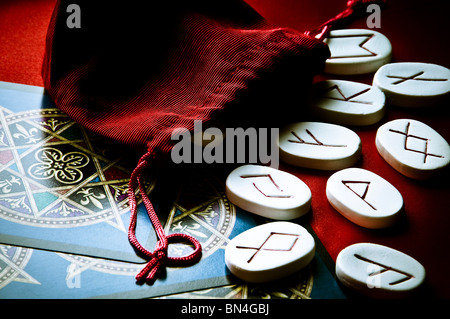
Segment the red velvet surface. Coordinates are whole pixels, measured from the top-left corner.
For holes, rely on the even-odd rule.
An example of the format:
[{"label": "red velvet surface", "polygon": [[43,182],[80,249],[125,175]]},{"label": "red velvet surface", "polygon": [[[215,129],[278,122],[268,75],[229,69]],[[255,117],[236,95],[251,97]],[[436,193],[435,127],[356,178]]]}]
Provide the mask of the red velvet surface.
[{"label": "red velvet surface", "polygon": [[[400,175],[382,159],[375,148],[375,135],[377,127],[387,121],[398,118],[410,118],[419,120],[431,126],[448,141],[450,140],[449,117],[446,108],[447,104],[439,107],[419,110],[397,108],[389,105],[386,117],[378,124],[364,128],[351,128],[361,137],[363,148],[362,158],[356,166],[371,170],[386,179],[400,191],[405,201],[405,216],[399,224],[389,229],[381,230],[369,230],[358,226],[345,219],[330,206],[325,195],[325,184],[332,172],[320,172],[283,165],[280,168],[299,176],[311,189],[313,196],[311,213],[308,218],[313,228],[334,260],[340,250],[351,244],[358,242],[372,242],[386,245],[404,252],[415,258],[425,266],[427,273],[425,295],[435,298],[450,298],[450,278],[447,273],[450,268],[450,258],[448,246],[450,242],[449,175],[448,171],[434,180],[425,182],[416,181]],[[44,49],[45,34],[54,4],[53,0],[26,1],[22,0],[7,1],[3,0],[0,4],[0,81],[42,86],[41,66]],[[425,62],[434,63],[449,67],[449,50],[447,18],[448,9],[443,7],[444,1],[425,2],[421,1],[391,0],[381,15],[381,32],[391,40],[393,47],[393,60],[399,62]],[[346,1],[326,0],[277,0],[246,0],[271,23],[303,31],[315,27],[344,9]],[[340,77],[336,76],[320,75],[316,80],[327,78],[337,78],[358,81],[371,84],[373,74],[368,75]],[[349,25],[354,28],[366,28],[365,18]]]}]

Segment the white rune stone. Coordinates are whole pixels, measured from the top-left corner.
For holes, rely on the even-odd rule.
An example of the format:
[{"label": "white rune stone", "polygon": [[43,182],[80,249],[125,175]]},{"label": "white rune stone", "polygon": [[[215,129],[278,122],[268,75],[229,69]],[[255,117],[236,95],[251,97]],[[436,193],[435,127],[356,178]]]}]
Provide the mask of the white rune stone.
[{"label": "white rune stone", "polygon": [[325,72],[333,74],[347,75],[364,74],[374,72],[383,65],[387,63],[391,60],[392,50],[391,44],[387,37],[376,31],[364,29],[343,29],[339,30],[333,30],[323,41],[329,45],[331,56],[326,61]]},{"label": "white rune stone", "polygon": [[254,227],[240,234],[231,240],[227,245],[225,252],[225,263],[229,270],[237,277],[245,281],[255,283],[272,281],[292,274],[300,270],[309,264],[314,257],[315,253],[315,243],[314,239],[305,228],[297,224],[289,222],[273,222]]}]

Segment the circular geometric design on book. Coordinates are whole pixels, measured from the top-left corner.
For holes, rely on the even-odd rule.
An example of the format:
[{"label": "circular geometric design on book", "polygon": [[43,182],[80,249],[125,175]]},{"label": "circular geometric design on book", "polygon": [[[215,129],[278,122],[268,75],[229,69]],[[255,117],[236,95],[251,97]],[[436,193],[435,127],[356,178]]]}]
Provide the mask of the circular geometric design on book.
[{"label": "circular geometric design on book", "polygon": [[25,266],[27,265],[33,251],[32,249],[20,247],[5,245],[0,245],[0,289],[1,289],[13,281],[25,283],[40,284],[34,278],[24,271]]},{"label": "circular geometric design on book", "polygon": [[[120,229],[127,229],[120,216],[129,210],[127,196],[129,177],[139,158],[133,158],[129,149],[86,130],[70,119],[65,113],[53,108],[27,111],[16,113],[0,106],[0,217],[13,222],[37,227],[60,228],[84,226],[103,222],[107,222]],[[147,192],[151,192],[156,182],[152,179],[147,179],[145,186]]]},{"label": "circular geometric design on book", "polygon": [[[182,233],[193,236],[199,241],[202,246],[202,258],[209,256],[217,250],[221,248],[229,242],[229,236],[235,224],[236,218],[235,206],[231,204],[225,194],[225,187],[219,179],[211,176],[196,175],[195,177],[187,178],[181,187],[176,201],[171,210],[164,227],[167,234],[176,233]],[[181,256],[189,254],[191,249],[182,244],[169,244],[169,255]]]},{"label": "circular geometric design on book", "polygon": [[[235,224],[236,218],[236,214],[234,206],[229,202],[224,192],[224,185],[217,179],[197,175],[196,178],[189,178],[180,187],[177,198],[174,203],[166,219],[164,227],[167,234],[176,233],[181,233],[193,236],[202,244],[202,258],[205,258],[224,246],[229,240],[229,236]],[[72,263],[77,269],[88,270],[93,270],[110,274],[136,276],[136,274],[142,270],[142,264],[138,264],[73,255],[65,254],[57,254]],[[176,257],[188,255],[193,248],[183,243],[171,243],[168,247],[168,254],[172,257]],[[175,269],[171,267],[166,270],[170,271]]]},{"label": "circular geometric design on book", "polygon": [[235,299],[310,299],[314,279],[313,272],[311,265],[308,265],[300,271],[283,279],[268,283],[262,284],[252,284],[250,283],[234,285],[229,287],[230,291],[226,294],[226,298]]},{"label": "circular geometric design on book", "polygon": [[313,277],[314,270],[312,265],[308,265],[300,271],[292,275],[276,281],[261,284],[249,283],[245,283],[233,284],[225,286],[178,294],[162,297],[168,299],[190,299],[188,298],[227,299],[310,299],[311,293],[313,288],[314,276]]}]

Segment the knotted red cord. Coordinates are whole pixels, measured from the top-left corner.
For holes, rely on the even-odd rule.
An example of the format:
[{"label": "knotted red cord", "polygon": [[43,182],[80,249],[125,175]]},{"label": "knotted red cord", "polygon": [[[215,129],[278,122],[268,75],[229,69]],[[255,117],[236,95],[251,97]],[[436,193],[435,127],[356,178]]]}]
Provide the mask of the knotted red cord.
[{"label": "knotted red cord", "polygon": [[[154,156],[155,155],[150,149],[139,161],[138,165],[131,174],[128,192],[129,203],[131,215],[128,233],[128,239],[134,248],[149,260],[147,264],[136,277],[137,282],[145,280],[152,283],[156,278],[157,271],[164,265],[174,266],[177,265],[189,265],[195,263],[200,259],[202,249],[200,243],[193,237],[185,234],[177,233],[166,236],[165,232],[160,222],[151,202],[146,193],[141,182],[141,174],[144,169],[149,166]],[[142,197],[146,210],[156,232],[158,239],[154,252],[151,252],[142,246],[137,239],[135,233],[137,217],[137,208],[136,197],[134,191],[137,183],[139,187],[139,191]],[[194,251],[189,255],[181,257],[168,257],[167,252],[169,242],[175,242],[177,241],[191,242],[194,246]]]},{"label": "knotted red cord", "polygon": [[338,24],[343,22],[349,18],[352,18],[357,15],[361,15],[366,14],[367,6],[371,4],[377,4],[383,7],[386,3],[386,0],[349,0],[347,2],[346,9],[331,19],[322,24],[314,30],[306,31],[305,34],[309,36],[314,37],[322,41],[334,27],[335,29]]}]

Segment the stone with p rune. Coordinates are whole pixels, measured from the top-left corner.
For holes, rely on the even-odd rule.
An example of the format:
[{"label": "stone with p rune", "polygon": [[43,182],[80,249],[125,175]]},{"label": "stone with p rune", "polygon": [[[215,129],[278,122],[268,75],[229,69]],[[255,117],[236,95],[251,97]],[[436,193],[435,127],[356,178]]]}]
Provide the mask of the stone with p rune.
[{"label": "stone with p rune", "polygon": [[310,210],[311,200],[311,192],[309,188],[302,180],[291,174],[271,167],[256,165],[243,165],[232,171],[228,176],[226,182],[226,194],[229,200],[235,205],[245,210],[261,216],[277,220],[289,220],[297,218],[305,214]]}]

